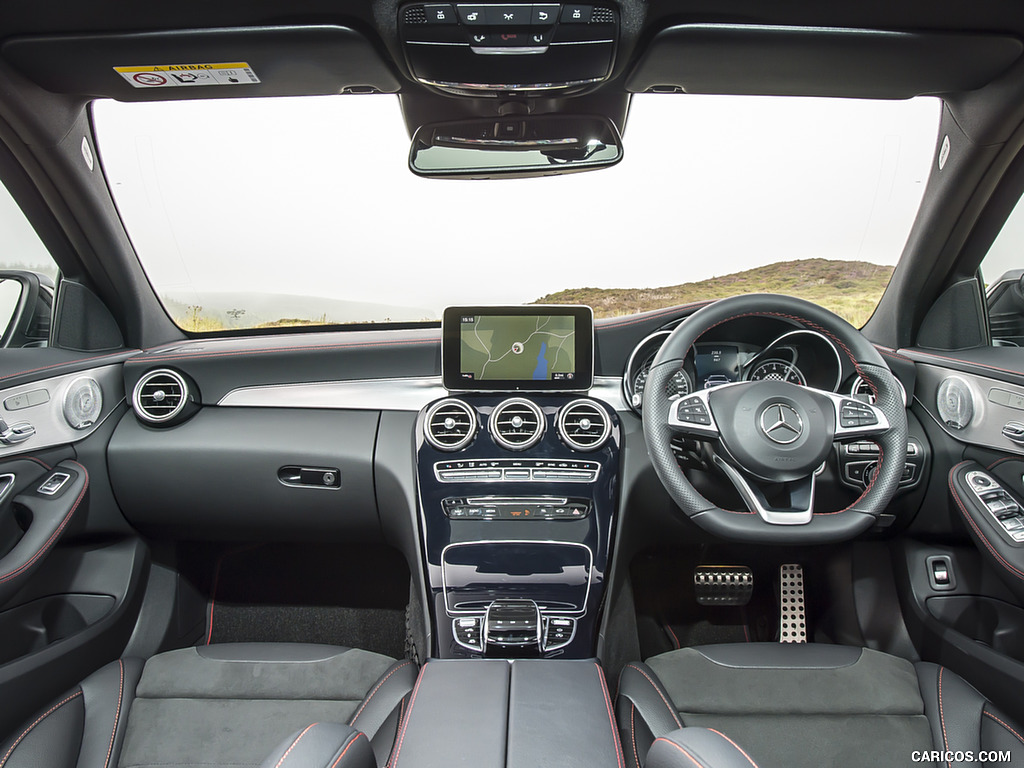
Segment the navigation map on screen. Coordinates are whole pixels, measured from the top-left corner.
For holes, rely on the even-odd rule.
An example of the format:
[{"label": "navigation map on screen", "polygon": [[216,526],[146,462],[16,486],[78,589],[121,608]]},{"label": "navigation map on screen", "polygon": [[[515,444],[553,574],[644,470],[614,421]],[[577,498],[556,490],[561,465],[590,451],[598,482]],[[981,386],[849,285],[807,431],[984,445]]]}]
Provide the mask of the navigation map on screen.
[{"label": "navigation map on screen", "polygon": [[572,381],[576,375],[575,344],[575,318],[570,315],[511,316],[507,315],[464,315],[460,317],[461,363],[460,367],[463,378],[478,381],[500,380],[505,381]]}]

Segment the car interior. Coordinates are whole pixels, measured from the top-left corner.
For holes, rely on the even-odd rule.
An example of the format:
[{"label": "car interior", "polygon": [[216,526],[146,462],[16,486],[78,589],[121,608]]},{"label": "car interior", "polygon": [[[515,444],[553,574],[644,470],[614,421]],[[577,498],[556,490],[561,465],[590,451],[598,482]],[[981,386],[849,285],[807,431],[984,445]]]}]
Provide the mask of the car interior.
[{"label": "car interior", "polygon": [[[589,0],[585,3],[400,0],[102,3],[0,1],[0,179],[22,228],[2,218],[0,404],[0,767],[533,768],[708,768],[1024,764],[1024,203],[1024,13],[1016,0],[811,3],[794,0]],[[610,267],[647,295],[661,278],[643,270],[671,266],[679,284],[728,248],[684,248],[689,194],[627,171],[634,156],[666,167],[669,181],[717,167],[732,191],[697,188],[723,222],[707,225],[759,235],[766,251],[816,231],[823,260],[840,253],[839,238],[807,208],[780,225],[740,207],[745,179],[668,111],[645,133],[649,105],[728,104],[731,97],[920,108],[930,121],[907,220],[871,307],[855,322],[785,288],[804,262],[790,261],[780,280],[612,310],[583,294]],[[379,315],[342,320],[300,296],[265,323],[233,294],[216,323],[204,315],[221,283],[342,288]],[[863,149],[873,141],[854,117],[840,153],[872,175],[872,200],[807,189],[838,216],[861,204],[882,219],[899,206]],[[572,270],[571,292],[530,304],[498,289],[539,269]],[[288,114],[310,138],[272,147],[263,138],[277,130],[261,105]],[[878,113],[885,162],[901,163],[914,151]],[[769,136],[769,119],[748,111],[710,124],[711,134],[745,127]],[[354,131],[392,134],[402,151],[388,153],[343,137]],[[174,290],[208,268],[211,290],[201,302]],[[55,264],[52,274],[34,269],[26,236]],[[348,117],[325,123],[306,107],[324,102]],[[825,129],[808,117],[795,143],[812,144]],[[282,244],[275,264],[256,257],[258,241]],[[159,165],[181,185],[157,189],[148,173]],[[283,168],[287,182],[272,182],[267,211],[257,185]],[[240,155],[238,175],[216,172],[218,156]],[[417,190],[409,199],[390,186],[392,168]],[[300,252],[319,248],[328,266],[307,268]],[[214,115],[233,108],[244,116],[227,131]],[[771,166],[776,146],[766,139],[752,155]],[[597,241],[616,238],[616,257],[598,256]],[[835,290],[853,294],[867,278],[852,276]],[[373,122],[380,103],[391,108],[386,129]],[[175,217],[209,227],[185,235]],[[319,203],[295,203],[307,185]]]}]

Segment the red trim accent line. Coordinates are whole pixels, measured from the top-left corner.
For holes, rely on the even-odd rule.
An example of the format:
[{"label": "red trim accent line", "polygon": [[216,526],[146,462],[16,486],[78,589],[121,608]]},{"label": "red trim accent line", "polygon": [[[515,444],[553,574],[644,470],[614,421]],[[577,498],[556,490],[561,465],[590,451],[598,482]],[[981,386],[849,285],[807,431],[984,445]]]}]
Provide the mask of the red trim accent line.
[{"label": "red trim accent line", "polygon": [[623,754],[616,723],[613,712],[606,679],[602,668],[599,664],[595,662],[598,674],[600,686],[604,697],[609,718],[614,750],[619,768],[625,768]]},{"label": "red trim accent line", "polygon": [[84,483],[78,497],[61,523],[51,536],[33,556],[30,560],[12,571],[0,577],[1,584],[19,575],[34,564],[38,559],[44,555],[60,536],[83,499],[89,486],[89,478],[88,473],[84,466],[73,460],[68,462],[74,464],[82,471]]},{"label": "red trim accent line", "polygon": [[365,735],[361,732],[357,732],[355,736],[349,742],[341,753],[337,759],[331,766],[331,768],[336,768],[340,763],[351,746],[357,741],[360,737]]},{"label": "red trim accent line", "polygon": [[289,755],[297,745],[302,738],[314,727],[319,723],[313,723],[306,727],[295,739],[279,760],[275,767],[276,768],[280,768]]},{"label": "red trim accent line", "polygon": [[373,689],[367,696],[358,710],[349,722],[349,726],[354,726],[356,721],[370,701],[374,694],[386,683],[388,679],[404,667],[409,665],[413,662],[407,660],[400,664],[389,672]]},{"label": "red trim accent line", "polygon": [[724,739],[744,756],[753,768],[759,768],[755,762],[737,743],[727,736],[714,728],[709,728],[708,730]]},{"label": "red trim accent line", "polygon": [[708,768],[700,762],[681,746],[670,740],[662,737],[659,737],[655,742],[663,742],[669,744],[675,748],[688,758],[692,763],[700,768]]},{"label": "red trim accent line", "polygon": [[[943,743],[944,751],[948,751],[949,747],[944,719],[943,703],[942,696],[942,676],[945,668],[940,666],[938,677],[938,700],[940,715],[940,721],[944,744]],[[947,760],[947,768],[951,768],[951,762]]]},{"label": "red trim accent line", "polygon": [[62,367],[75,367],[83,363],[103,359],[110,359],[112,364],[119,362],[125,359],[125,355],[132,356],[131,352],[136,354],[141,350],[125,350],[113,355],[107,354],[56,363],[1,376],[0,377],[0,382],[30,374]]},{"label": "red trim accent line", "polygon": [[0,761],[0,768],[6,764],[11,755],[17,747],[32,730],[47,717],[54,712],[73,699],[82,695],[82,690],[78,691],[59,702],[44,713],[30,725],[26,729],[14,742],[11,746],[8,751]]},{"label": "red trim accent line", "polygon": [[983,710],[983,714],[987,716],[1001,725],[1018,739],[1024,745],[1024,738],[1015,729],[998,717],[987,711]]},{"label": "red trim accent line", "polygon": [[954,466],[950,471],[948,479],[948,486],[953,497],[963,516],[984,545],[995,559],[1006,569],[1019,578],[1024,579],[1024,573],[1003,558],[990,542],[967,510],[956,489],[953,481],[956,472],[962,467],[973,462],[965,461]]},{"label": "red trim accent line", "polygon": [[916,356],[908,358],[916,362],[927,362],[927,360],[919,360],[916,358],[921,357],[955,363],[959,365],[1012,374],[1020,377],[1024,376],[1024,372],[1018,370],[1008,369],[968,360],[955,358],[939,355],[932,353],[931,352],[907,351],[906,354]]},{"label": "red trim accent line", "polygon": [[632,668],[645,677],[651,685],[670,711],[678,727],[682,728],[683,726],[676,711],[670,702],[669,702],[653,680],[640,668],[633,664],[626,664],[627,668]]},{"label": "red trim accent line", "polygon": [[410,707],[401,726],[401,731],[393,754],[386,768],[394,768],[397,766],[400,753],[411,717],[417,694],[425,674],[425,670],[430,665],[424,665],[420,670],[419,674],[410,699]]},{"label": "red trim accent line", "polygon": [[440,337],[428,339],[409,339],[375,342],[342,343],[322,345],[288,346],[245,349],[230,351],[213,351],[205,353],[181,354],[163,354],[157,353],[139,360],[147,364],[159,362],[252,356],[282,352],[316,352],[366,348],[381,348],[420,345],[425,344],[440,345]]},{"label": "red trim accent line", "polygon": [[680,641],[670,625],[666,623],[666,630],[671,637],[675,645],[675,649],[680,649],[681,647]]},{"label": "red trim accent line", "polygon": [[225,551],[218,557],[211,592],[210,606],[208,612],[208,630],[205,644],[210,646],[212,638],[214,619],[214,611],[216,595],[223,561],[229,557],[235,555],[261,547],[263,543],[256,543],[239,547]]},{"label": "red trim accent line", "polygon": [[120,675],[118,701],[113,726],[111,737],[105,764],[105,768],[109,768],[111,758],[113,751],[119,721],[123,698],[124,686],[124,662],[120,658],[118,661]]},{"label": "red trim accent line", "polygon": [[636,768],[640,768],[640,764],[637,747],[635,723],[635,716],[636,708],[630,701],[630,732],[632,744],[632,749]]}]

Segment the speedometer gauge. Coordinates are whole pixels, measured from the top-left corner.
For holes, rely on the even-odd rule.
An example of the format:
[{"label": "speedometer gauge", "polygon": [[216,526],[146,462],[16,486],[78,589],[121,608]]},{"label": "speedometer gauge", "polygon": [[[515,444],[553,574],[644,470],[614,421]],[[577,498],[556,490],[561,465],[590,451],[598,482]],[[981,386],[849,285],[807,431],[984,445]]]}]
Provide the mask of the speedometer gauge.
[{"label": "speedometer gauge", "polygon": [[[641,367],[634,378],[633,383],[631,400],[634,407],[639,409],[642,404],[644,390],[654,356],[652,355]],[[689,394],[691,386],[689,378],[685,371],[680,370],[669,380],[667,391],[668,399],[675,399]]]},{"label": "speedometer gauge", "polygon": [[783,381],[803,386],[806,382],[802,372],[792,364],[784,361],[775,359],[762,362],[753,369],[749,376],[749,380],[776,381]]}]

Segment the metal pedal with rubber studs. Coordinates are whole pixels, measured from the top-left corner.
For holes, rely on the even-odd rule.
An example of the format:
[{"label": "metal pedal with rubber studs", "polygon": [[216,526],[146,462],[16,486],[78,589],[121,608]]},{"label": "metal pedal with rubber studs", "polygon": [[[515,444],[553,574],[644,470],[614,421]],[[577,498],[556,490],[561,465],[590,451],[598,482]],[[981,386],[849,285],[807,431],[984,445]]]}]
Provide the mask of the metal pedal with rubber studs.
[{"label": "metal pedal with rubber studs", "polygon": [[780,568],[780,622],[779,641],[783,643],[806,643],[807,639],[803,568],[798,564],[782,564]]},{"label": "metal pedal with rubber studs", "polygon": [[694,572],[694,587],[697,603],[701,605],[734,606],[745,606],[750,600],[753,592],[754,578],[750,568],[743,566],[698,566]]}]

